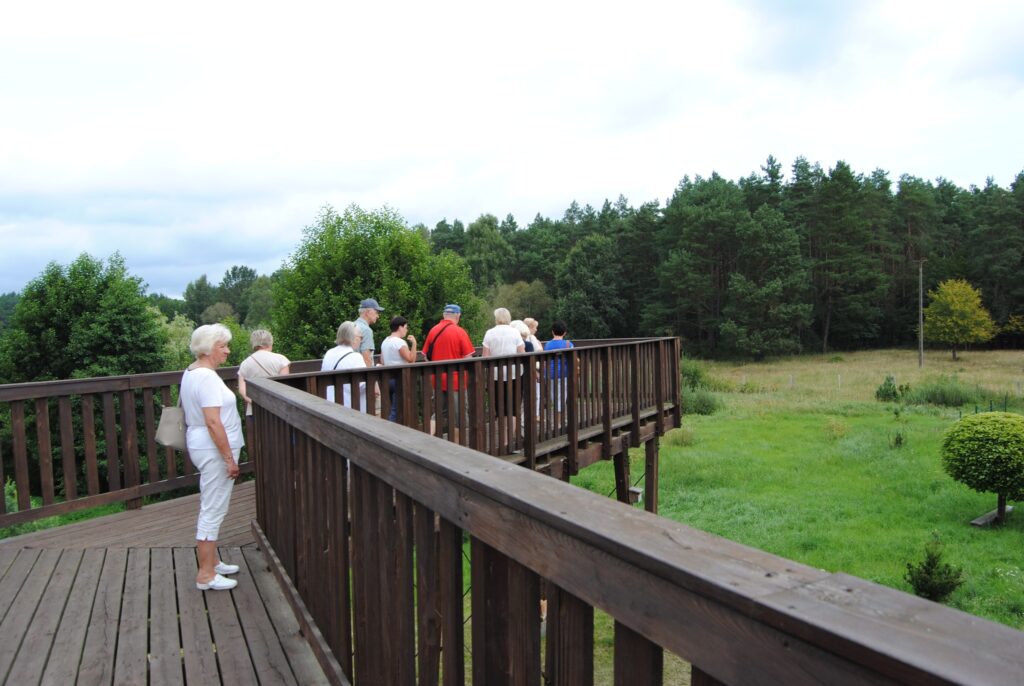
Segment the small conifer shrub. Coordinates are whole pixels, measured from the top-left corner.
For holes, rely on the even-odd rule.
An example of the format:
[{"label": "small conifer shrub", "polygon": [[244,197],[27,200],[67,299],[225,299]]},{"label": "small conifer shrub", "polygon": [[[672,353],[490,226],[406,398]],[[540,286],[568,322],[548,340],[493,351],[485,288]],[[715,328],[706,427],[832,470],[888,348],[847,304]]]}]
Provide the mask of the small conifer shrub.
[{"label": "small conifer shrub", "polygon": [[904,578],[910,585],[916,595],[937,602],[941,602],[954,592],[963,582],[962,568],[953,566],[943,561],[943,555],[942,546],[938,536],[934,536],[932,541],[927,544],[925,550],[925,558],[917,563],[907,562],[907,571]]}]

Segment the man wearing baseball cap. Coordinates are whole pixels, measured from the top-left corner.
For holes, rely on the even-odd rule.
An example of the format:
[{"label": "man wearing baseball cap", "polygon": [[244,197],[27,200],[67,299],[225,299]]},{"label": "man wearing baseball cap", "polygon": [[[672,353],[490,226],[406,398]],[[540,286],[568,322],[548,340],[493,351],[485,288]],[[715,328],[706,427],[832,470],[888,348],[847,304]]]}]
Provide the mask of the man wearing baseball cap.
[{"label": "man wearing baseball cap", "polygon": [[359,315],[354,322],[362,337],[358,350],[362,355],[367,367],[372,367],[375,345],[371,326],[376,323],[379,318],[379,313],[385,311],[374,298],[369,298],[361,301],[359,307]]},{"label": "man wearing baseball cap", "polygon": [[[443,311],[443,319],[430,330],[424,342],[422,350],[429,361],[453,360],[474,356],[475,350],[468,334],[459,324],[461,317],[461,307],[456,304],[447,304]],[[457,429],[462,412],[459,404],[458,393],[460,386],[458,375],[453,375],[450,384],[446,374],[440,374],[440,391],[435,397],[435,407],[439,404],[443,427],[442,431],[450,429],[456,442],[458,441]],[[453,400],[456,416],[453,427],[448,427],[448,395],[449,389],[454,395]]]}]

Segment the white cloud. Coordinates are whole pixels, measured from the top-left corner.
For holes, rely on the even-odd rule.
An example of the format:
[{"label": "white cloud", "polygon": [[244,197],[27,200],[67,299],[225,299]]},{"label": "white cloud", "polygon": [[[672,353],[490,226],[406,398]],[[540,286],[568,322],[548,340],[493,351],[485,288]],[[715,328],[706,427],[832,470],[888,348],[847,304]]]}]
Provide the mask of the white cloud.
[{"label": "white cloud", "polygon": [[117,248],[153,289],[176,293],[203,271],[216,280],[229,265],[245,262],[267,272],[279,265],[323,204],[391,205],[413,223],[511,213],[524,225],[536,215],[559,216],[573,199],[597,205],[622,193],[634,204],[668,197],[683,175],[744,176],[773,154],[788,166],[798,154],[829,167],[841,158],[865,174],[876,167],[931,178],[942,175],[961,185],[980,184],[990,175],[1005,186],[1024,164],[1018,126],[1024,111],[1024,49],[1019,47],[1024,7],[1006,2],[809,4],[643,2],[630,4],[525,2],[506,7],[467,2],[350,4],[180,3],[171,7],[108,1],[24,3],[0,10],[0,191],[0,292],[19,288],[49,260],[67,261],[84,249],[103,257]]}]

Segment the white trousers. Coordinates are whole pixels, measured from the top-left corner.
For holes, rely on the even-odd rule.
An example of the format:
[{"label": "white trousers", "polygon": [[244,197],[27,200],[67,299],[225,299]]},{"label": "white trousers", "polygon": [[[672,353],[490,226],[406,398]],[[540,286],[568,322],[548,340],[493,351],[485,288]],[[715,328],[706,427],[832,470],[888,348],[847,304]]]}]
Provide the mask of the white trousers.
[{"label": "white trousers", "polygon": [[[189,450],[190,459],[200,474],[200,508],[198,517],[196,541],[217,541],[219,530],[228,510],[234,479],[228,478],[226,465],[218,449]],[[232,450],[234,461],[238,463],[240,448]]]}]

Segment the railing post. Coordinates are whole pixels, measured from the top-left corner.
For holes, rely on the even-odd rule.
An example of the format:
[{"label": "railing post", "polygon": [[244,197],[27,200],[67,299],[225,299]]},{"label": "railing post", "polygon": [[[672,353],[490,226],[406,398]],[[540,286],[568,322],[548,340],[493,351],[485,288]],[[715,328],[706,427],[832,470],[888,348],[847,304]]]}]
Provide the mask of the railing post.
[{"label": "railing post", "polygon": [[12,428],[12,444],[19,511],[25,511],[31,508],[25,421],[23,401],[12,401],[9,406],[11,414]]},{"label": "railing post", "polygon": [[644,505],[646,510],[656,514],[658,510],[659,461],[659,437],[656,435],[645,444],[645,501]]},{"label": "railing post", "polygon": [[612,453],[612,352],[610,347],[604,347],[602,351],[602,414],[603,436],[602,454],[604,459],[611,459]]},{"label": "railing post", "polygon": [[42,492],[42,501],[45,506],[54,503],[54,489],[52,465],[52,448],[49,424],[49,406],[46,398],[37,398],[35,401],[38,460],[40,472],[40,484]]},{"label": "railing post", "polygon": [[72,419],[71,397],[67,396],[61,396],[58,401],[59,411],[59,421],[61,442],[62,468],[64,480],[65,500],[71,500],[77,499],[77,472],[75,462],[75,450]]},{"label": "railing post", "polygon": [[[140,471],[138,445],[138,433],[135,406],[135,394],[130,388],[121,392],[121,409],[122,451],[125,469],[124,480],[126,489],[140,484]],[[142,505],[142,498],[133,498],[125,501],[126,509],[139,509]]]},{"label": "railing post", "polygon": [[[645,638],[617,620],[614,629],[614,685],[619,686],[662,686],[663,651],[661,647]],[[698,683],[692,680],[692,684]]]},{"label": "railing post", "polygon": [[631,447],[640,447],[640,372],[639,349],[640,343],[630,343],[629,348],[630,372],[630,386],[631,418],[630,443]]},{"label": "railing post", "polygon": [[472,366],[472,375],[467,383],[463,376],[460,397],[471,387],[472,391],[467,399],[469,406],[469,427],[462,427],[463,431],[469,430],[470,435],[469,446],[477,451],[486,452],[486,437],[484,424],[486,420],[484,402],[486,378],[482,359],[474,359]]},{"label": "railing post", "polygon": [[575,347],[568,350],[568,378],[567,376],[568,386],[566,407],[568,422],[567,434],[568,438],[567,463],[567,476],[578,474],[579,427],[580,413],[579,404],[580,400],[579,385],[580,359]]},{"label": "railing post", "polygon": [[547,683],[563,686],[582,686],[592,684],[594,667],[593,661],[594,613],[590,605],[552,583],[547,582],[547,619],[545,679]]},{"label": "railing post", "polygon": [[524,440],[524,455],[526,459],[526,466],[533,470],[536,465],[536,448],[538,428],[536,418],[538,410],[534,391],[537,381],[537,371],[534,358],[530,357],[528,362],[524,367],[524,372],[521,376],[523,408],[522,417],[522,425]]}]

